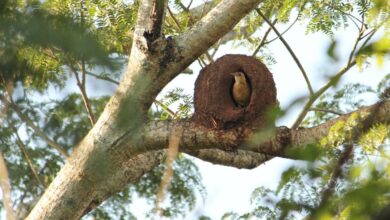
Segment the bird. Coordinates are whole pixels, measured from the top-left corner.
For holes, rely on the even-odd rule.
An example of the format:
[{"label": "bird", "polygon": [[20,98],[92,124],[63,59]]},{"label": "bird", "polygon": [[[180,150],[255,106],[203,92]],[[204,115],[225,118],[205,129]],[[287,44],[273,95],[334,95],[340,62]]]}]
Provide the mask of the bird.
[{"label": "bird", "polygon": [[250,100],[251,93],[250,88],[249,82],[248,82],[244,73],[242,72],[235,72],[231,74],[234,76],[234,82],[232,88],[232,92],[231,90],[232,97],[237,106],[242,108],[247,106]]}]

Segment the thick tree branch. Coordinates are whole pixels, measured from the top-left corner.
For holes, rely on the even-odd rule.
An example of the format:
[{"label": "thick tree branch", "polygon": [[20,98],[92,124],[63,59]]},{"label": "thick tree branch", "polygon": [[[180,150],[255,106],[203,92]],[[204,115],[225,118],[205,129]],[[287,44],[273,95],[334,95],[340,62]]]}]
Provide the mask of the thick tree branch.
[{"label": "thick tree branch", "polygon": [[167,68],[163,68],[170,60],[166,57],[170,55],[166,53],[167,43],[161,36],[162,28],[158,25],[163,23],[164,15],[167,1],[153,0],[142,0],[138,10],[137,22],[134,33],[132,50],[129,59],[128,68],[116,93],[111,99],[97,122],[92,129],[73,152],[69,162],[64,166],[47,189],[45,193],[26,219],[78,219],[90,210],[98,205],[105,199],[114,193],[120,190],[130,181],[134,181],[161,162],[156,154],[162,154],[157,152],[138,154],[127,153],[123,148],[131,145],[131,149],[140,149],[141,145],[137,139],[138,131],[155,96],[160,90],[159,86],[154,86],[160,77],[166,71],[172,71]]},{"label": "thick tree branch", "polygon": [[152,1],[152,10],[151,10],[149,15],[150,19],[148,21],[146,31],[144,34],[145,37],[152,42],[161,37],[163,29],[163,23],[165,14],[165,10],[167,6],[168,1],[166,0],[155,0],[157,1]]},{"label": "thick tree branch", "polygon": [[186,59],[190,59],[192,60],[197,57],[205,51],[231,30],[241,19],[245,15],[256,7],[262,0],[241,0],[243,1],[230,0],[222,1],[185,33],[178,37],[177,42],[182,56]]},{"label": "thick tree branch", "polygon": [[[321,139],[325,138],[334,124],[343,121],[347,121],[352,113],[369,117],[370,120],[365,120],[355,125],[361,128],[361,124],[365,123],[364,127],[368,128],[377,123],[390,123],[390,100],[387,101],[378,103],[341,116],[329,121],[315,127],[303,129],[293,130],[283,127],[278,128],[274,136],[255,145],[251,145],[242,140],[242,135],[234,130],[222,131],[205,128],[193,123],[190,121],[154,121],[147,124],[144,129],[142,138],[147,150],[153,150],[165,148],[172,129],[183,128],[183,132],[180,151],[191,153],[197,151],[198,155],[202,154],[198,151],[205,149],[217,149],[226,151],[237,152],[240,150],[245,150],[275,156],[288,157],[283,150],[288,147],[299,147],[314,143],[318,143]],[[251,136],[251,134],[247,134],[247,138]],[[241,152],[235,154],[242,154]],[[259,155],[259,159],[262,157]]]},{"label": "thick tree branch", "polygon": [[216,164],[238,168],[252,169],[257,167],[263,163],[273,158],[273,157],[267,155],[249,151],[243,150],[237,150],[227,151],[216,149],[201,149],[199,150],[184,150],[184,152],[200,159]]}]

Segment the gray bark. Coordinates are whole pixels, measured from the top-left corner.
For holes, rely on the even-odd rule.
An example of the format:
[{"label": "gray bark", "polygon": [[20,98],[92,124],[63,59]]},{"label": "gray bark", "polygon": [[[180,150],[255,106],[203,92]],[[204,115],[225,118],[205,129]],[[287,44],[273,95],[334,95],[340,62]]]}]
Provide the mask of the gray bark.
[{"label": "gray bark", "polygon": [[[233,131],[220,131],[203,128],[189,121],[177,121],[149,122],[145,120],[147,111],[157,95],[165,85],[235,26],[245,15],[256,7],[262,0],[223,0],[189,30],[176,38],[165,39],[161,32],[167,1],[143,0],[140,5],[128,67],[115,95],[111,98],[97,122],[88,134],[77,146],[68,161],[58,174],[27,218],[28,219],[78,219],[110,196],[119,191],[129,183],[136,181],[145,173],[161,162],[171,129],[183,129],[180,147],[181,151],[211,162],[243,168],[253,168],[274,156],[286,156],[283,150],[287,147],[296,147],[315,142],[326,136],[330,128],[336,121],[347,120],[348,114],[313,128],[293,130],[283,127],[277,129],[274,136],[254,144],[242,140],[241,135]],[[389,123],[390,100],[358,111],[358,114],[374,112],[376,117],[371,123]],[[248,138],[255,133],[249,133]]]},{"label": "gray bark", "polygon": [[[140,4],[137,22],[134,33],[133,44],[129,58],[128,67],[115,95],[112,97],[95,125],[75,149],[68,161],[58,174],[27,218],[28,219],[77,219],[108,197],[121,189],[131,181],[134,181],[161,161],[155,158],[154,152],[146,153],[146,146],[143,142],[142,135],[142,128],[145,122],[146,113],[155,97],[165,85],[203,53],[219,39],[233,28],[248,12],[256,7],[261,0],[245,0],[241,1],[229,0],[222,1],[212,10],[191,28],[176,39],[165,39],[161,33],[165,10],[157,0],[143,0]],[[166,1],[162,4],[166,6]]]}]

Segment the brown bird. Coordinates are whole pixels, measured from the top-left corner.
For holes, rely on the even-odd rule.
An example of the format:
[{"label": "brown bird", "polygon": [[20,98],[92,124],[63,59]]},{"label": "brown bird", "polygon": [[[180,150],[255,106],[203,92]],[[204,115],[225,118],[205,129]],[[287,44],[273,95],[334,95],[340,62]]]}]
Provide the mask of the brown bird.
[{"label": "brown bird", "polygon": [[250,88],[250,86],[243,72],[236,72],[231,74],[234,76],[234,82],[232,88],[232,95],[233,99],[237,106],[242,107],[243,107],[247,106],[250,100],[251,93]]}]

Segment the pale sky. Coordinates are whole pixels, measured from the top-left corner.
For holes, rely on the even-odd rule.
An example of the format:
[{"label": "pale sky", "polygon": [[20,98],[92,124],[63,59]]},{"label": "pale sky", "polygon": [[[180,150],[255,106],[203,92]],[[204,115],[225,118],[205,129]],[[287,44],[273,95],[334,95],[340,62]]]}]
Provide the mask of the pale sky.
[{"label": "pale sky", "polygon": [[[199,167],[207,193],[207,197],[203,202],[200,197],[197,207],[187,219],[192,219],[198,215],[205,215],[215,219],[220,219],[224,212],[233,211],[243,213],[252,210],[249,201],[252,191],[259,186],[264,186],[274,189],[278,183],[282,171],[290,165],[298,162],[286,159],[276,158],[252,170],[240,169],[216,165],[196,159],[194,159]],[[328,37],[320,33],[305,35],[305,27],[298,22],[284,37],[290,45],[306,70],[315,90],[319,88],[327,81],[327,77],[340,70],[340,64],[330,62],[327,57],[326,50],[331,41]],[[282,43],[278,40],[270,45],[269,50],[273,53],[277,63],[268,67],[273,74],[277,89],[277,96],[282,108],[287,106],[298,97],[308,94],[307,87],[297,66]],[[385,74],[389,73],[390,67],[390,61],[381,68],[369,68],[360,73],[356,68],[346,74],[339,86],[347,82],[358,82],[375,87]],[[172,89],[178,87],[183,88],[186,94],[193,94],[194,83],[200,69],[198,63],[194,62],[190,67],[194,71],[194,75],[181,75],[175,78],[163,91],[160,96]],[[347,57],[356,37],[357,30],[352,24],[347,31],[342,31],[335,35],[338,43],[338,51],[341,59]],[[102,90],[96,88],[103,86],[108,89],[103,93],[112,94],[115,90],[115,86],[107,83],[101,82],[91,78],[94,83],[86,85],[88,93],[92,96],[100,95],[95,92]],[[229,44],[222,47],[217,54],[216,58],[228,53],[252,55],[253,50],[249,51],[245,48],[236,48]],[[290,110],[286,116],[278,121],[277,125],[291,126],[300,110],[301,105]],[[141,207],[146,205],[143,201],[137,202],[135,200],[130,210],[137,214],[143,213]],[[280,31],[284,30],[286,26],[277,25]],[[73,81],[75,87],[68,87],[69,91],[77,87]],[[276,36],[271,32],[270,39]],[[54,92],[55,96],[58,99],[58,92]],[[137,215],[142,219],[141,215]]]},{"label": "pale sky", "polygon": [[[207,190],[207,197],[205,201],[201,201],[193,212],[195,216],[202,215],[208,216],[212,219],[220,219],[225,212],[234,211],[242,214],[252,210],[250,203],[250,197],[253,190],[260,185],[275,189],[284,169],[292,164],[301,162],[280,158],[275,158],[252,170],[240,169],[212,164],[195,159],[203,178],[203,182]],[[324,34],[318,33],[305,35],[305,24],[298,22],[284,37],[299,59],[307,73],[315,92],[327,82],[327,78],[337,72],[345,63],[357,35],[357,29],[351,25],[347,30],[338,32],[335,36],[338,46],[336,50],[341,60],[337,63],[332,63],[327,56],[326,51],[331,42],[330,38]],[[278,63],[268,67],[273,74],[277,90],[277,96],[282,108],[287,106],[294,100],[309,93],[306,84],[300,71],[283,44],[279,40],[272,43],[269,47]],[[360,82],[375,88],[384,75],[390,73],[390,62],[387,62],[382,68],[368,68],[361,72],[356,68],[351,69],[342,79],[338,87],[342,87],[346,83]],[[162,94],[176,87],[184,88],[187,94],[193,94],[194,83],[200,68],[196,61],[191,66],[195,74],[191,75],[180,75],[167,85]],[[299,113],[303,104],[289,110],[287,115],[278,121],[277,125],[291,126]],[[249,51],[245,48],[236,48],[226,44],[217,54],[216,58],[220,57],[227,53],[251,55],[253,50]],[[285,29],[287,25],[277,25],[280,32]],[[272,39],[275,35],[272,32],[268,39]],[[194,219],[193,215],[189,215],[186,219]],[[374,59],[372,63],[376,66]]]}]

